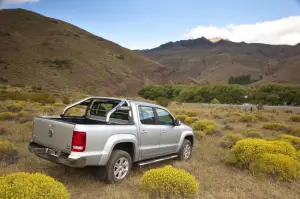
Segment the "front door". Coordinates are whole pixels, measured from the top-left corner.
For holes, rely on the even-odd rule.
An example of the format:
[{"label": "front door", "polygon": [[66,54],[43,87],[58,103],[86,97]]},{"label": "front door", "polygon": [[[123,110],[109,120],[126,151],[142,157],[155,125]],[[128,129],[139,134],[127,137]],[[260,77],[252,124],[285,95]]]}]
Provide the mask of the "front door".
[{"label": "front door", "polygon": [[146,106],[139,106],[139,111],[140,127],[139,131],[140,135],[140,140],[141,146],[140,144],[141,159],[145,159],[152,158],[159,156],[160,152],[160,147],[161,131],[160,127],[156,124],[156,120],[154,110],[154,108]]},{"label": "front door", "polygon": [[155,108],[157,117],[157,121],[158,125],[156,125],[160,128],[161,134],[161,142],[160,140],[161,155],[166,155],[171,154],[176,152],[181,135],[181,130],[179,126],[175,126],[175,122],[174,119],[171,114],[167,111],[163,109],[157,108]]}]

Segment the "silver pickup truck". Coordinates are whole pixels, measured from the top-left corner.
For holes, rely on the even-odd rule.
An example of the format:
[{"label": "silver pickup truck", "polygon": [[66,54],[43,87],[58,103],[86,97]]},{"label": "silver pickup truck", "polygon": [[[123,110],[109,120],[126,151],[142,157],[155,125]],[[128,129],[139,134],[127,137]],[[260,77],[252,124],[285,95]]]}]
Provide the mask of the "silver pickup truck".
[{"label": "silver pickup truck", "polygon": [[[61,115],[56,117],[50,116],[41,116],[35,118],[31,141],[29,145],[29,150],[33,153],[42,158],[64,165],[71,167],[78,167],[97,166],[97,170],[107,182],[112,183],[123,180],[129,174],[133,162],[141,166],[169,159],[177,158],[181,160],[186,160],[190,159],[194,140],[194,135],[191,128],[183,124],[178,120],[165,108],[154,104],[124,99],[103,97],[89,97],[66,107]],[[77,106],[84,107],[83,115],[79,116],[67,116],[67,111]]]}]

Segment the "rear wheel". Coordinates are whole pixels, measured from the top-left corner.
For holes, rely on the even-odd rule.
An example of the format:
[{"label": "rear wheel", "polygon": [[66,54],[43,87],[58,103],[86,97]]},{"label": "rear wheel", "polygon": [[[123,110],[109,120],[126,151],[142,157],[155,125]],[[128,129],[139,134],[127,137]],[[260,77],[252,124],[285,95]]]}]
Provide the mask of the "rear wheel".
[{"label": "rear wheel", "polygon": [[106,175],[105,176],[105,180],[109,183],[114,183],[119,182],[126,178],[129,174],[131,170],[132,164],[132,160],[130,155],[125,151],[120,150],[117,150],[113,151],[110,159],[108,163],[107,164],[105,171]]},{"label": "rear wheel", "polygon": [[179,160],[187,161],[188,160],[191,158],[192,150],[192,146],[190,141],[186,139],[185,139],[182,145],[178,155],[179,155]]}]

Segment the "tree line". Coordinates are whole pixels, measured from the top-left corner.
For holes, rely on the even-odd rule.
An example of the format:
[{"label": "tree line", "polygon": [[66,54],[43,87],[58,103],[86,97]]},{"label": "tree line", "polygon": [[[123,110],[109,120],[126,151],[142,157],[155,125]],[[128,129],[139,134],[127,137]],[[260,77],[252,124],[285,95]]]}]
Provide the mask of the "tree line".
[{"label": "tree line", "polygon": [[227,104],[238,104],[249,103],[257,105],[259,104],[264,105],[283,105],[300,106],[300,86],[296,85],[276,84],[269,84],[250,86],[244,86],[233,84],[226,84],[222,85],[211,85],[199,86],[177,85],[146,85],[137,93],[142,97],[146,99],[155,100],[160,99],[165,99],[182,102],[195,103],[215,103],[217,102]]}]

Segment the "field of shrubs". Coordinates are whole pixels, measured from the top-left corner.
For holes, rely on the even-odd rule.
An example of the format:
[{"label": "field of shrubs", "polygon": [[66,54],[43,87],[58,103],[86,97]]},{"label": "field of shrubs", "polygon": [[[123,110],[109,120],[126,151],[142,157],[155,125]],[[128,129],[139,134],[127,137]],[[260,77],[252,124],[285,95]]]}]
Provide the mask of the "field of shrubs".
[{"label": "field of shrubs", "polygon": [[[121,183],[109,185],[97,179],[93,168],[79,169],[69,168],[40,159],[29,153],[27,146],[30,138],[33,120],[36,115],[59,115],[64,107],[77,97],[71,96],[52,95],[41,91],[20,91],[12,89],[1,89],[0,124],[0,198],[43,198],[60,199],[73,198],[77,199],[122,198],[197,198],[206,199],[217,198],[222,199],[226,198],[231,199],[249,198],[300,199],[300,115],[285,112],[261,110],[255,111],[225,108],[207,108],[191,109],[178,103],[170,103],[169,108],[175,116],[183,122],[193,127],[196,137],[192,158],[187,163],[173,160],[145,167],[134,166],[131,176]],[[69,113],[73,115],[80,114],[80,109],[76,108]]]}]

